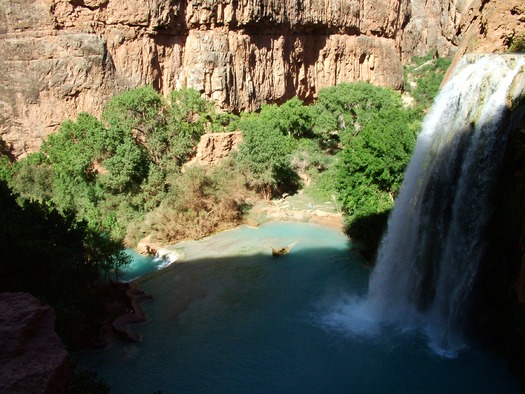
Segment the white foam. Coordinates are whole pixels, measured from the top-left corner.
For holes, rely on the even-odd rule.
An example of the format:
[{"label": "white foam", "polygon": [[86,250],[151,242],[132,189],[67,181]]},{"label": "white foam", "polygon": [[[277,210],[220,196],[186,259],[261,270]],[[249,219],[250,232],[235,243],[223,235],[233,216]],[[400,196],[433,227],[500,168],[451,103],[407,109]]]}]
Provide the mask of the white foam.
[{"label": "white foam", "polygon": [[158,264],[157,269],[160,269],[159,270],[168,266],[175,262],[179,259],[179,254],[176,252],[172,250],[162,248],[157,251],[157,252],[156,256],[153,261],[155,262],[162,261]]},{"label": "white foam", "polygon": [[319,322],[321,326],[329,330],[337,331],[346,335],[362,337],[374,337],[379,335],[381,331],[381,323],[372,312],[371,308],[369,307],[367,298],[354,295],[344,295],[336,300],[332,300],[329,306],[325,304],[326,311],[322,312],[322,316]]}]

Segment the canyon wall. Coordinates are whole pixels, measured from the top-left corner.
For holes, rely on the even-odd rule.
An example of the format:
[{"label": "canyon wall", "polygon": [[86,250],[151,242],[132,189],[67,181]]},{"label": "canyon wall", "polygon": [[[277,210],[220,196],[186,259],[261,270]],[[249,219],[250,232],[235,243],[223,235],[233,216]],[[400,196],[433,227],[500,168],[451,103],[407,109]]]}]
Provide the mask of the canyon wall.
[{"label": "canyon wall", "polygon": [[361,81],[401,89],[403,82],[402,62],[414,54],[423,55],[431,51],[443,56],[454,54],[466,22],[479,12],[481,0],[303,0],[149,0],[1,0],[0,5],[0,137],[15,158],[37,149],[46,135],[55,131],[62,121],[84,111],[99,114],[107,101],[113,94],[135,86],[150,84],[163,93],[182,87],[193,87],[215,102],[219,109],[237,112],[256,109],[264,102],[280,103],[296,95],[307,102],[314,100],[320,88],[342,82]]}]

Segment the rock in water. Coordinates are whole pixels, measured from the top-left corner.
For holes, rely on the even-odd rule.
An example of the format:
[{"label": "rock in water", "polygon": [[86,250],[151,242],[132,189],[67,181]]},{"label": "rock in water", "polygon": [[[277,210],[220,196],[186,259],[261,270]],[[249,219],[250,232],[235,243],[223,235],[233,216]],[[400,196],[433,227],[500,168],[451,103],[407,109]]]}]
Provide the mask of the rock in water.
[{"label": "rock in water", "polygon": [[54,329],[55,319],[55,311],[49,306],[43,305],[34,297],[26,293],[0,293],[0,392],[5,394],[18,393],[31,394],[54,393],[65,393],[71,378],[71,373],[67,353]]}]

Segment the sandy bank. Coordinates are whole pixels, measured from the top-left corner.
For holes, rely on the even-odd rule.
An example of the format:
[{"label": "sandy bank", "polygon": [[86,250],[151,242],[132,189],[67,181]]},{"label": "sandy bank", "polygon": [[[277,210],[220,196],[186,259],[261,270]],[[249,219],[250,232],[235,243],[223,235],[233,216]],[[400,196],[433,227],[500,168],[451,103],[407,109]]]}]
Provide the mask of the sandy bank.
[{"label": "sandy bank", "polygon": [[341,213],[337,211],[331,202],[324,203],[327,206],[321,206],[308,202],[306,198],[299,199],[294,197],[285,199],[268,201],[258,201],[252,208],[247,216],[246,222],[250,225],[259,225],[265,222],[272,221],[291,221],[315,223],[343,231],[343,218]]}]

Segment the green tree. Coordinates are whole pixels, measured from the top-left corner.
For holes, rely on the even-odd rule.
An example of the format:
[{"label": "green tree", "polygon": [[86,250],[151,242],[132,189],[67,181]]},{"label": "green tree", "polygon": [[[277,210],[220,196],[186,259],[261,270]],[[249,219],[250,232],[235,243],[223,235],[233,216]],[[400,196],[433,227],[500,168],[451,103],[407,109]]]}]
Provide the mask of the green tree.
[{"label": "green tree", "polygon": [[[359,135],[353,138],[340,154],[340,160],[338,164],[337,187],[344,211],[348,214],[347,227],[347,232],[360,241],[364,249],[374,249],[378,244],[383,228],[386,223],[387,212],[392,208],[403,179],[403,173],[410,159],[415,143],[417,129],[419,124],[414,114],[399,107],[394,106],[379,111],[363,125]],[[372,227],[363,231],[365,226]]]},{"label": "green tree", "polygon": [[120,143],[116,148],[114,153],[102,162],[102,167],[106,172],[99,175],[99,180],[104,189],[116,193],[120,193],[131,190],[138,187],[147,174],[148,164],[144,157],[143,152],[140,147],[135,142],[130,135],[124,135]]},{"label": "green tree", "polygon": [[445,74],[451,63],[452,58],[434,58],[433,54],[421,57],[414,56],[411,60],[405,67],[405,91],[409,92],[416,102],[415,108],[422,117],[432,104],[434,99],[438,93]]},{"label": "green tree", "polygon": [[243,133],[243,142],[236,158],[237,162],[244,171],[249,185],[261,193],[266,199],[270,199],[280,186],[289,185],[293,187],[297,187],[297,176],[291,168],[290,161],[290,156],[295,146],[295,141],[289,137],[282,134],[282,132],[269,122],[255,114],[243,117],[240,123],[240,127]]},{"label": "green tree", "polygon": [[10,150],[8,144],[6,144],[0,136],[0,181],[7,181],[11,178],[13,174],[12,167],[12,158],[10,154]]},{"label": "green tree", "polygon": [[68,342],[91,324],[88,314],[92,303],[93,291],[98,286],[103,261],[120,260],[121,245],[114,242],[101,242],[105,239],[99,234],[90,231],[84,223],[78,221],[72,213],[68,212],[61,213],[50,207],[27,201],[21,207],[17,204],[16,197],[4,182],[0,182],[0,247],[2,251],[0,258],[0,291],[23,291],[32,294],[45,303],[51,304],[57,312],[57,330],[64,341]]},{"label": "green tree", "polygon": [[284,135],[298,139],[308,137],[313,137],[312,130],[313,118],[313,114],[311,107],[303,105],[299,98],[295,97],[278,106],[274,104],[270,105],[263,105],[260,112],[260,117],[262,121],[278,130]]},{"label": "green tree", "polygon": [[169,96],[169,122],[165,137],[167,145],[162,167],[171,170],[180,168],[184,162],[188,160],[193,152],[193,148],[197,145],[209,122],[211,122],[214,115],[214,109],[211,103],[202,98],[199,92],[193,89],[181,89],[172,91]]},{"label": "green tree", "polygon": [[314,132],[322,138],[329,146],[331,140],[339,141],[344,145],[348,144],[351,139],[359,134],[364,125],[374,118],[378,111],[388,108],[398,108],[402,107],[399,94],[391,90],[360,82],[361,83],[345,83],[322,89],[319,93],[319,98],[316,104],[317,113],[313,127]]},{"label": "green tree", "polygon": [[30,154],[20,161],[14,163],[11,168],[9,175],[6,180],[11,187],[24,199],[42,204],[48,204],[53,197],[54,177],[54,171],[45,155],[40,152]]},{"label": "green tree", "polygon": [[162,159],[162,155],[165,149],[165,142],[163,138],[166,132],[167,124],[167,112],[166,103],[163,97],[150,86],[146,86],[131,90],[116,96],[108,103],[102,115],[102,119],[107,122],[111,133],[117,136],[117,141],[121,141],[123,135],[125,137],[133,136],[134,139],[147,150],[149,157],[154,163],[158,163]]}]

